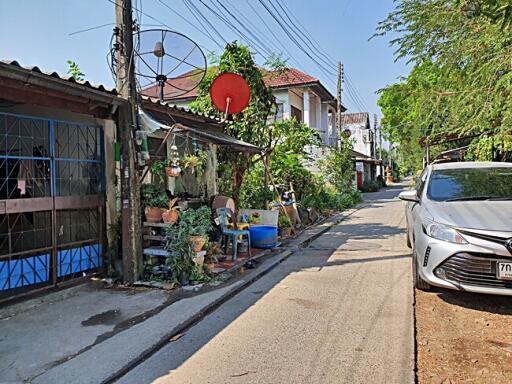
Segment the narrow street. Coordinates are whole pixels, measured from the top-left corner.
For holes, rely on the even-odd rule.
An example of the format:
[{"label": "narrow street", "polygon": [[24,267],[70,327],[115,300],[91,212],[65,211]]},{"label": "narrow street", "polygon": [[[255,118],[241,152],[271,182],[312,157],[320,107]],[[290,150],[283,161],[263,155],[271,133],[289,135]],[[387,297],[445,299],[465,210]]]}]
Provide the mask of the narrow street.
[{"label": "narrow street", "polygon": [[121,384],[150,382],[179,384],[190,383],[414,383],[413,291],[411,282],[410,251],[405,245],[403,203],[396,198],[401,189],[389,189],[372,195],[364,207],[311,243],[309,247],[298,250],[287,260],[178,337],[174,338],[162,349],[117,381]]}]

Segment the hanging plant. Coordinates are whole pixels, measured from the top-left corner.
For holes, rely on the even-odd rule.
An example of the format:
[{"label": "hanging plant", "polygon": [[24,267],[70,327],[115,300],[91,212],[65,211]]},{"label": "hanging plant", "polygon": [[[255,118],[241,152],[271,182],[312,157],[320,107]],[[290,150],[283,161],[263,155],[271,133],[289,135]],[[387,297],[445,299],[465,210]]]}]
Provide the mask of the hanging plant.
[{"label": "hanging plant", "polygon": [[196,173],[198,176],[202,176],[205,170],[208,157],[208,153],[202,150],[198,150],[196,155],[185,155],[182,159],[182,165],[183,169],[190,169],[192,174]]}]

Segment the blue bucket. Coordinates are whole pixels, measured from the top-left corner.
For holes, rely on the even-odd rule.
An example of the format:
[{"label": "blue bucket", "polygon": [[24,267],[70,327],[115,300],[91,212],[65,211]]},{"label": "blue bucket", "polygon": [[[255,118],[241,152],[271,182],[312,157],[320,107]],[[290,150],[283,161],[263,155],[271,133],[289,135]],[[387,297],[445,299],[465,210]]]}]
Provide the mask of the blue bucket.
[{"label": "blue bucket", "polygon": [[266,249],[273,248],[278,245],[278,231],[277,227],[260,225],[261,226],[251,226],[249,230],[251,238],[251,246],[255,248]]}]

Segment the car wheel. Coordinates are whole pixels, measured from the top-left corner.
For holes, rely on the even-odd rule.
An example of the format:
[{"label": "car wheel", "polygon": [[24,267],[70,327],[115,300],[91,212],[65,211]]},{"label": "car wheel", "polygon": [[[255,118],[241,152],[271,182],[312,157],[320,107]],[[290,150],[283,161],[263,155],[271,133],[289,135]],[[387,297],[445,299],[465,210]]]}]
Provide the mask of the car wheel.
[{"label": "car wheel", "polygon": [[417,255],[415,251],[413,253],[412,267],[413,269],[413,279],[414,287],[418,289],[423,291],[427,291],[431,289],[431,286],[424,280],[420,277],[418,269],[419,269]]}]

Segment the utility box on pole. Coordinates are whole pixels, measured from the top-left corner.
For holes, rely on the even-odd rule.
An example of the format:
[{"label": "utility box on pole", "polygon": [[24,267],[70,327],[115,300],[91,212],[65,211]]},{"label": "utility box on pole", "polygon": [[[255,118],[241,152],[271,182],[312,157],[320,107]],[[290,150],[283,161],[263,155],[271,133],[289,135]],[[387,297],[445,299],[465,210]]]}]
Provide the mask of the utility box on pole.
[{"label": "utility box on pole", "polygon": [[125,283],[132,283],[140,277],[143,269],[140,205],[140,192],[137,168],[135,143],[134,142],[134,133],[136,125],[136,108],[137,98],[134,63],[132,4],[130,0],[115,0],[117,33],[117,59],[118,63],[117,78],[117,87],[120,97],[124,98],[127,102],[118,109],[117,123],[121,148],[121,203],[122,239],[123,279]]}]

